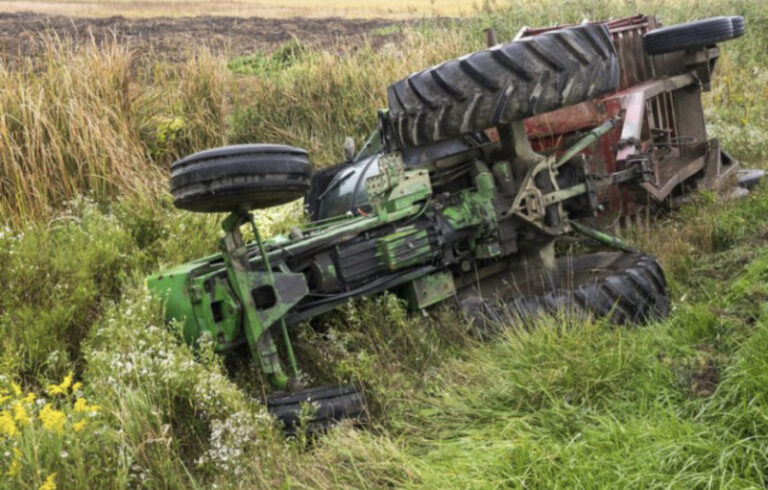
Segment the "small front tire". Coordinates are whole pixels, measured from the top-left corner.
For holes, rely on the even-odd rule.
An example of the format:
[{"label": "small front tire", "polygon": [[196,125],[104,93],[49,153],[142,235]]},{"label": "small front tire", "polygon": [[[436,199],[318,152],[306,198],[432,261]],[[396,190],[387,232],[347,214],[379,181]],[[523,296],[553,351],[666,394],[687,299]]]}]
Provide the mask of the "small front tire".
[{"label": "small front tire", "polygon": [[244,208],[251,209],[261,209],[287,203],[303,197],[310,188],[311,166],[305,150],[284,145],[270,144],[247,144],[227,146],[203,151],[188,156],[171,165],[171,190],[175,207],[196,212],[229,212]]}]

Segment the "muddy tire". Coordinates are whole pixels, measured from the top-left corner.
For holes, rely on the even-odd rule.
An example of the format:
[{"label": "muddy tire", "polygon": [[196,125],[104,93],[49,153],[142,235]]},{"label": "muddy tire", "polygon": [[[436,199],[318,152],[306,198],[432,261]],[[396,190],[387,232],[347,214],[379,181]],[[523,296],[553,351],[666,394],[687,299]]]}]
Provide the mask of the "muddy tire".
[{"label": "muddy tire", "polygon": [[318,432],[343,419],[362,420],[365,416],[365,406],[363,396],[354,386],[341,386],[319,387],[306,389],[290,393],[280,393],[271,395],[267,399],[268,410],[280,421],[285,431],[289,434],[295,432],[299,425],[303,405],[308,403],[314,405],[314,417],[309,421],[306,427],[308,432]]},{"label": "muddy tire", "polygon": [[418,146],[479,131],[594,98],[617,89],[619,81],[619,68],[616,53],[608,30],[603,24],[585,24],[511,42],[469,54],[413,74],[391,85],[388,89],[388,106],[395,136],[403,146]]},{"label": "muddy tire", "polygon": [[650,54],[660,54],[687,49],[691,49],[708,46],[744,35],[744,18],[737,16],[730,17],[714,17],[692,22],[675,25],[654,30],[644,35],[643,41],[646,52]]},{"label": "muddy tire", "polygon": [[283,145],[265,144],[246,144],[221,147],[192,154],[174,163],[171,167],[171,189],[175,207],[198,212],[230,212],[242,206],[252,209],[260,209],[286,203],[303,197],[309,189],[311,172],[311,167],[305,150]]},{"label": "muddy tire", "polygon": [[589,316],[608,319],[612,324],[641,324],[665,317],[669,311],[669,303],[664,275],[661,266],[654,257],[639,253],[612,252],[560,258],[552,272],[539,269],[527,270],[524,266],[483,280],[478,288],[460,294],[461,305],[468,317],[478,325],[492,323],[496,324],[513,323],[520,320],[527,321],[541,313],[574,315],[582,318]]}]

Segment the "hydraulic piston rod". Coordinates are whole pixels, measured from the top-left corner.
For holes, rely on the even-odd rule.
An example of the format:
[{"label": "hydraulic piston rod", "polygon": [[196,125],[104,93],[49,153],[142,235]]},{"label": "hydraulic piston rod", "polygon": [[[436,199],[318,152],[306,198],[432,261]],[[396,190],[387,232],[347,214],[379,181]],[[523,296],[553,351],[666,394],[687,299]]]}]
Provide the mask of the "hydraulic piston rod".
[{"label": "hydraulic piston rod", "polygon": [[568,149],[565,153],[558,158],[554,165],[555,168],[560,167],[576,155],[587,148],[609,131],[615,127],[619,120],[618,118],[612,118],[590,131],[575,144]]}]

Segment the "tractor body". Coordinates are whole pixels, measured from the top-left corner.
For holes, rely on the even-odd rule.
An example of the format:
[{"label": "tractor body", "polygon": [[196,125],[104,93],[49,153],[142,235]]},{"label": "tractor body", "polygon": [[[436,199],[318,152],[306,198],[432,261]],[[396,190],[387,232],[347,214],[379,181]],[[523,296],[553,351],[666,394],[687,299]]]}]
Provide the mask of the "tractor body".
[{"label": "tractor body", "polygon": [[[363,400],[351,388],[324,389],[299,387],[300,372],[290,342],[289,327],[327,312],[350,300],[387,291],[400,295],[414,311],[449,301],[478,318],[480,310],[499,320],[497,305],[504,304],[522,314],[570,307],[608,317],[616,323],[638,323],[663,316],[668,308],[663,272],[654,258],[639,254],[626,244],[586,225],[608,215],[634,214],[651,201],[663,202],[681,188],[712,184],[737,168],[715,141],[706,139],[700,92],[707,89],[718,51],[709,45],[650,56],[643,49],[642,35],[656,26],[654,18],[637,16],[617,21],[521,31],[517,41],[498,46],[414,74],[389,88],[390,111],[379,112],[379,129],[354,159],[310,176],[306,151],[280,145],[239,145],[197,153],[173,164],[171,182],[176,206],[194,211],[231,213],[223,222],[219,253],[150,276],[147,288],[165,301],[167,318],[182,322],[185,341],[194,344],[205,335],[220,353],[244,344],[278,392],[266,401],[287,425],[295,425],[300,403],[322,398],[318,413],[328,419],[361,412]],[[313,221],[288,235],[262,240],[251,209],[289,202],[306,193],[305,202]],[[557,259],[554,255],[554,239],[577,231],[622,252]],[[240,228],[250,226],[256,239],[247,244]]]}]

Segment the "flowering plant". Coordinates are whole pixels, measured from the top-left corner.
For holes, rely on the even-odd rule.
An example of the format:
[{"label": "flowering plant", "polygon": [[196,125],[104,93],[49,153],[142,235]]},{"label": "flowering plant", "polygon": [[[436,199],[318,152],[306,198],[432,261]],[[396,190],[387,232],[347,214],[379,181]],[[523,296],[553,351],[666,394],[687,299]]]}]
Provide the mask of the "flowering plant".
[{"label": "flowering plant", "polygon": [[51,490],[56,488],[57,472],[51,472],[46,475],[41,475],[39,469],[40,453],[56,449],[60,459],[65,460],[72,449],[79,444],[82,433],[89,425],[89,420],[99,416],[99,406],[89,403],[82,393],[82,382],[73,382],[74,374],[70,371],[59,384],[50,384],[46,390],[47,396],[31,391],[27,392],[16,382],[1,378],[0,393],[0,445],[4,456],[0,462],[0,470],[5,478],[28,482],[38,480],[40,490]]}]

